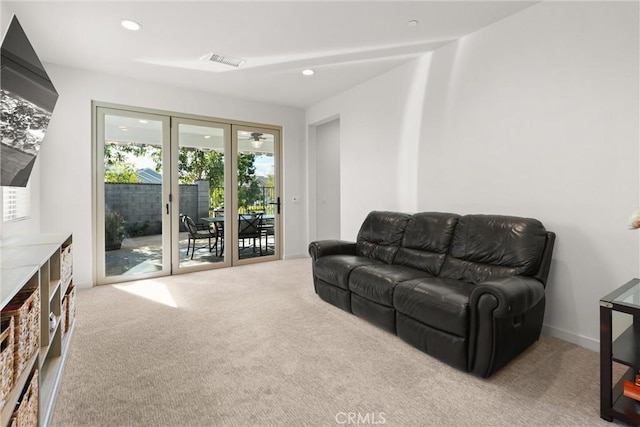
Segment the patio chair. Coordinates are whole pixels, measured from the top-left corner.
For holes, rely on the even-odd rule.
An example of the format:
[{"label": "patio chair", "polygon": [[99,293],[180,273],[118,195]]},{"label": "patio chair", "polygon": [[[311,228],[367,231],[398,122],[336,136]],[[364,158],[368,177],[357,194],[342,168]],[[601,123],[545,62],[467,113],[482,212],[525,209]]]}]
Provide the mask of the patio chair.
[{"label": "patio chair", "polygon": [[[271,251],[272,254],[275,253],[275,218],[270,217],[269,219],[263,218],[260,224],[260,227],[264,237],[265,237],[265,249],[268,255]],[[269,243],[271,239],[271,244]]]},{"label": "patio chair", "polygon": [[219,256],[223,256],[224,254],[224,243],[225,239],[224,230],[224,221],[216,221],[214,222],[213,222],[217,239],[215,246],[216,254],[217,257],[218,255],[218,242],[220,245],[220,251]]},{"label": "patio chair", "polygon": [[[196,249],[202,249],[208,247],[210,253],[215,245],[217,247],[217,234],[215,229],[211,229],[210,225],[202,223],[196,224],[188,215],[181,215],[182,221],[188,233],[188,242],[187,257],[191,250],[191,258],[192,260]],[[203,246],[196,248],[196,241],[205,239],[208,241],[208,246]],[[212,239],[214,240],[214,244],[211,243]]]},{"label": "patio chair", "polygon": [[256,244],[256,239],[258,239],[259,254],[262,255],[262,241],[263,231],[260,226],[262,222],[262,213],[257,214],[239,214],[238,239],[243,241],[243,249],[244,247],[244,239],[253,239],[253,251],[255,254]]}]

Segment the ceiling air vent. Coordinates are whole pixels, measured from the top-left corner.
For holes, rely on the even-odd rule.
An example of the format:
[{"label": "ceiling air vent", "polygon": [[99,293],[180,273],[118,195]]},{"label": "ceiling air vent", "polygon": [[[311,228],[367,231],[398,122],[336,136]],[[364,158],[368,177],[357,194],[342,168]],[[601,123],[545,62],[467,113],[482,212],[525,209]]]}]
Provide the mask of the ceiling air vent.
[{"label": "ceiling air vent", "polygon": [[210,61],[227,65],[232,66],[237,68],[246,61],[240,58],[236,58],[219,54],[212,53],[202,58]]}]

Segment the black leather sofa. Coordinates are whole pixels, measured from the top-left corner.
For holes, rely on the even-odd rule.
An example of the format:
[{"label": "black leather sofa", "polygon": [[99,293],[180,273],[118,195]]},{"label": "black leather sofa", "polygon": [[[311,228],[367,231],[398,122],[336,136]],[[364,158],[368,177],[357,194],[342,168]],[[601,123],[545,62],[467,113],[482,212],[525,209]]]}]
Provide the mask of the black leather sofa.
[{"label": "black leather sofa", "polygon": [[429,212],[413,214],[374,211],[369,214],[361,226],[356,242],[332,240],[310,242],[315,291],[323,300],[369,321],[395,334],[417,348],[454,367],[481,377],[489,377],[538,339],[541,331],[545,305],[545,287],[551,261],[555,236],[536,219],[494,215],[463,215]]}]

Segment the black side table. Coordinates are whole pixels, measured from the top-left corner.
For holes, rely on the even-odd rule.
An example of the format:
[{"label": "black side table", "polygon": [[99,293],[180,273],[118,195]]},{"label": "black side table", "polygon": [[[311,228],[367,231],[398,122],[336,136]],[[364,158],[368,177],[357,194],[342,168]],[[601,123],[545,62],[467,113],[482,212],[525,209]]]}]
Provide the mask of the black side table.
[{"label": "black side table", "polygon": [[[634,377],[640,370],[640,279],[633,279],[600,300],[600,339],[601,373],[601,417],[609,422],[615,418],[631,425],[640,426],[640,402],[623,395],[623,380],[634,382]],[[612,340],[612,311],[624,312],[633,316],[632,324],[625,329],[616,339]],[[628,367],[622,378],[614,384],[612,368],[614,361]]]}]

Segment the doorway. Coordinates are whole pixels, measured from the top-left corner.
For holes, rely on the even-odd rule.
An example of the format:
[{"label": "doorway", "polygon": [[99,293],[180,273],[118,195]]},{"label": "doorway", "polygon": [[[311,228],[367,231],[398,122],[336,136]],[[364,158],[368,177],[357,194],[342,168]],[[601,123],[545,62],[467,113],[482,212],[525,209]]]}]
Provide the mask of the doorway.
[{"label": "doorway", "polygon": [[316,210],[316,239],[320,240],[340,238],[340,127],[340,118],[315,126],[316,168],[316,195],[317,199]]},{"label": "doorway", "polygon": [[279,259],[281,251],[280,194],[280,129],[199,117],[186,117],[154,111],[95,105],[96,233],[96,283],[103,284]]}]

